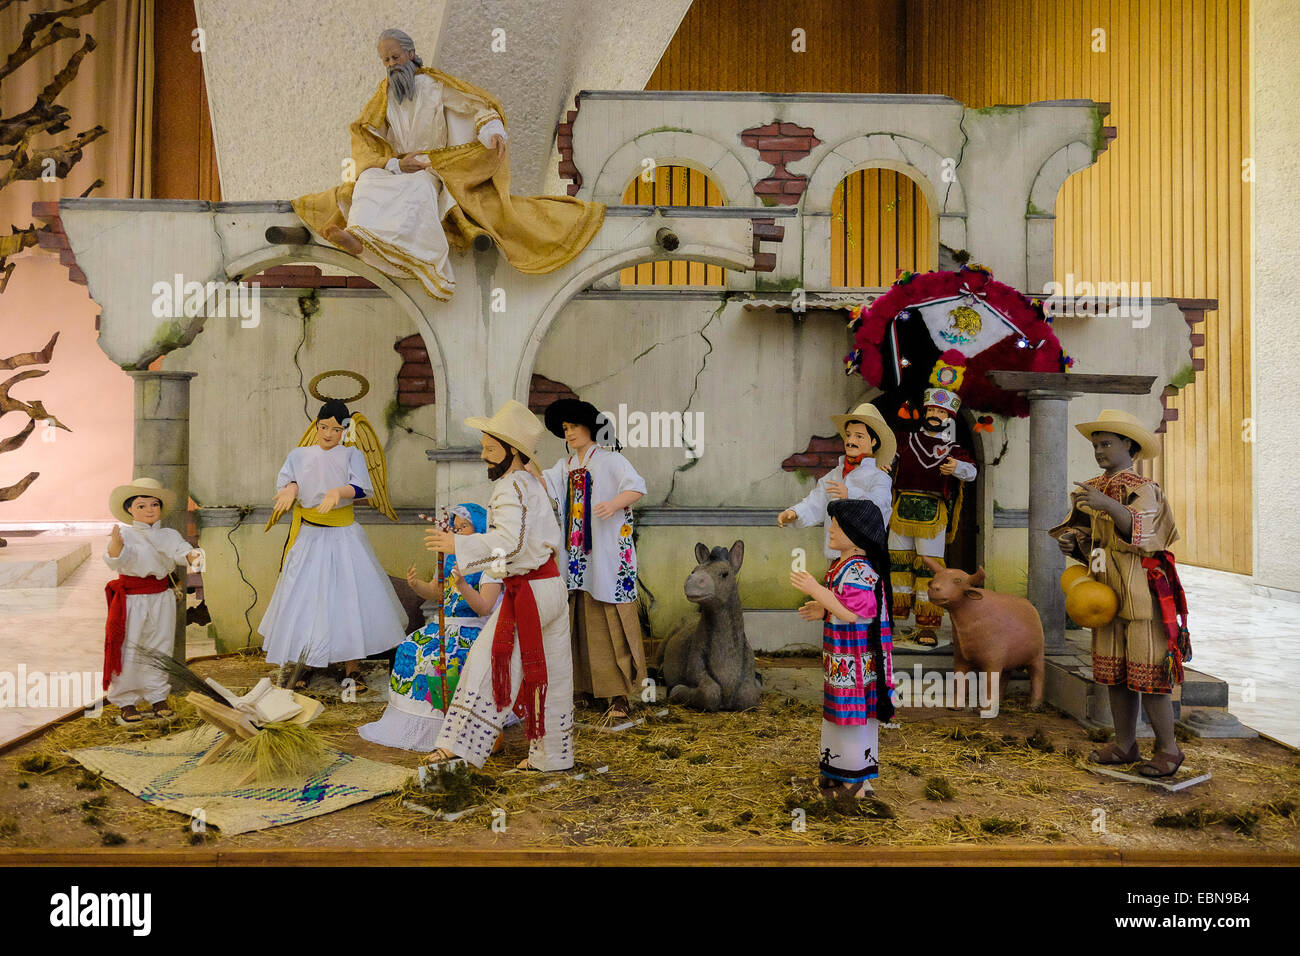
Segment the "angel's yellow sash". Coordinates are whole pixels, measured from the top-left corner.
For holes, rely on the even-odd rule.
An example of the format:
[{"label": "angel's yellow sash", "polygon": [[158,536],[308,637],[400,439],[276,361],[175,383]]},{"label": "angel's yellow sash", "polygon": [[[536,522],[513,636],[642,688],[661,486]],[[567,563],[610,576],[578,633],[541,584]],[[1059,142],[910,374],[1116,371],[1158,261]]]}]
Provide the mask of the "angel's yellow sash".
[{"label": "angel's yellow sash", "polygon": [[314,525],[330,527],[344,527],[354,523],[354,511],[352,503],[341,505],[324,514],[315,508],[305,508],[299,503],[294,504],[291,525],[285,547],[282,553],[281,570],[288,553],[293,547],[300,527],[303,522]]}]

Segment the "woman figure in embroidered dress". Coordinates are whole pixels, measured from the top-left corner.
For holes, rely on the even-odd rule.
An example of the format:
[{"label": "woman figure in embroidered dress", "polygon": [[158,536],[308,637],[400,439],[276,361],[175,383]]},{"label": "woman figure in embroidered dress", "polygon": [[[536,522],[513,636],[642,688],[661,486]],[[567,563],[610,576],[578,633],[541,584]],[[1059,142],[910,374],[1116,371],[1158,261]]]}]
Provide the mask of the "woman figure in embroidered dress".
[{"label": "woman figure in embroidered dress", "polygon": [[[358,693],[367,689],[361,677],[360,660],[395,648],[405,637],[405,613],[363,530],[353,520],[353,502],[376,493],[383,480],[373,481],[367,459],[357,447],[342,444],[351,414],[343,400],[327,399],[314,422],[315,442],[291,450],[278,476],[275,506],[268,532],[282,514],[292,508],[293,520],[275,590],[257,630],[264,637],[267,662],[274,664],[297,662],[305,656],[307,668],[321,668],[344,661],[345,680],[352,680]],[[310,671],[303,673],[293,689],[304,690],[310,681]]]},{"label": "woman figure in embroidered dress", "polygon": [[133,483],[116,488],[110,495],[110,512],[129,526],[124,530],[114,525],[104,556],[105,563],[120,575],[105,586],[108,608],[103,679],[109,702],[120,708],[121,723],[139,723],[146,715],[135,706],[142,698],[152,706],[152,717],[169,718],[175,713],[167,706],[170,682],[166,673],[140,657],[146,652],[171,655],[175,638],[177,598],[168,578],[175,566],[191,564],[201,555],[176,530],[162,526],[161,521],[174,504],[175,495],[153,478],[137,478]]},{"label": "woman figure in embroidered dress", "polygon": [[840,555],[828,570],[823,587],[806,571],[791,572],[791,584],[812,598],[798,610],[803,620],[823,619],[824,707],[821,734],[820,787],[824,795],[843,795],[861,798],[874,792],[869,782],[879,775],[879,721],[889,721],[893,714],[892,646],[889,614],[892,598],[889,580],[888,535],[878,507],[864,499],[841,499],[829,502],[830,544]]},{"label": "woman figure in embroidered dress", "polygon": [[[452,696],[471,646],[503,593],[500,582],[480,582],[482,571],[464,575],[457,565],[454,553],[444,556],[443,594],[439,595],[435,583],[420,581],[413,564],[406,577],[414,591],[427,601],[442,598],[446,631],[445,674],[439,672],[443,638],[438,631],[437,614],[426,609],[427,625],[410,635],[396,650],[391,676],[388,704],[380,720],[357,728],[361,738],[385,746],[423,752],[433,751],[446,706],[442,696],[444,681],[448,697]],[[452,509],[454,532],[459,535],[482,534],[487,530],[486,511],[482,506],[470,503]]]},{"label": "woman figure in embroidered dress", "polygon": [[646,483],[619,451],[613,424],[591,404],[575,399],[560,399],[545,409],[546,429],[565,440],[571,454],[544,472],[537,471],[559,512],[565,535],[575,693],[610,701],[607,717],[616,723],[630,716],[629,700],[645,679],[646,669],[638,607],[637,576],[631,506],[646,493]]},{"label": "woman figure in embroidered dress", "polygon": [[1099,579],[1117,593],[1119,607],[1113,621],[1092,631],[1093,680],[1107,686],[1116,740],[1089,757],[1098,764],[1131,764],[1141,760],[1136,740],[1139,698],[1156,736],[1153,758],[1138,768],[1140,775],[1151,777],[1173,776],[1185,758],[1175,738],[1172,688],[1183,681],[1183,664],[1192,657],[1186,626],[1186,607],[1172,554],[1167,550],[1178,538],[1169,504],[1157,483],[1132,471],[1134,458],[1154,458],[1157,438],[1128,412],[1105,409],[1098,420],[1075,426],[1093,445],[1094,456],[1104,474],[1076,484],[1070,495],[1072,507],[1066,521],[1049,531],[1065,554],[1091,567],[1094,547],[1102,551]]}]

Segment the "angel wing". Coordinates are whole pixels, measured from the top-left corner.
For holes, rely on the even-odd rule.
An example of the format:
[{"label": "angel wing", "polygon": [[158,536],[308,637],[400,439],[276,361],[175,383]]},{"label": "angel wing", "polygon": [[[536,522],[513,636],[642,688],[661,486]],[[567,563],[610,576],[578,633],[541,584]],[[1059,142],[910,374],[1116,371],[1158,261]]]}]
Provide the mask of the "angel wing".
[{"label": "angel wing", "polygon": [[[307,447],[316,443],[317,435],[316,421],[312,420],[308,425],[297,447]],[[264,528],[264,532],[269,532],[278,522],[285,513],[285,509],[275,508]]]},{"label": "angel wing", "polygon": [[353,428],[353,444],[363,453],[373,488],[369,501],[374,508],[395,523],[397,518],[390,501],[387,486],[387,474],[386,457],[377,435],[367,418],[359,412],[354,412],[352,416]]}]

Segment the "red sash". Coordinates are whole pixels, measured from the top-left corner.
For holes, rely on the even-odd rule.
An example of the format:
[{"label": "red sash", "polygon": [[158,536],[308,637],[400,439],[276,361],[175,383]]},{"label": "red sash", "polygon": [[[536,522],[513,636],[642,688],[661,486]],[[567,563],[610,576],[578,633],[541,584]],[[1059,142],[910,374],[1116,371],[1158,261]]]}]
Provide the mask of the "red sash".
[{"label": "red sash", "polygon": [[492,643],[492,680],[494,703],[499,710],[510,706],[510,664],[517,631],[520,649],[523,677],[513,712],[525,722],[526,734],[529,740],[539,739],[545,734],[544,712],[547,687],[547,671],[539,614],[530,581],[560,577],[553,555],[540,567],[530,572],[504,578],[504,594]]},{"label": "red sash", "polygon": [[171,586],[168,578],[140,577],[123,574],[107,583],[105,588],[108,610],[106,626],[105,655],[103,678],[103,688],[107,690],[113,677],[122,672],[122,652],[126,634],[126,596],[134,594],[155,594],[168,590]]},{"label": "red sash", "polygon": [[1183,682],[1184,676],[1183,664],[1191,659],[1192,653],[1187,625],[1187,607],[1184,592],[1177,574],[1173,554],[1168,551],[1159,551],[1151,557],[1143,558],[1141,562],[1146,572],[1150,587],[1160,606],[1161,616],[1167,636],[1167,652],[1164,663],[1167,678],[1171,686]]}]

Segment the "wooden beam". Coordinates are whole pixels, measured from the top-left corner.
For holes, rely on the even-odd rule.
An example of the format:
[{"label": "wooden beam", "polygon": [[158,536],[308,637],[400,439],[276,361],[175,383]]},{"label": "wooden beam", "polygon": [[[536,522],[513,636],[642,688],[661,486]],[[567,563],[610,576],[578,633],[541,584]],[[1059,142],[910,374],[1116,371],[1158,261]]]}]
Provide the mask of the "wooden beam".
[{"label": "wooden beam", "polygon": [[1007,370],[998,370],[987,373],[989,377],[998,387],[1011,391],[1047,390],[1093,394],[1148,394],[1155,381],[1155,376],[1107,374],[1039,373]]}]

